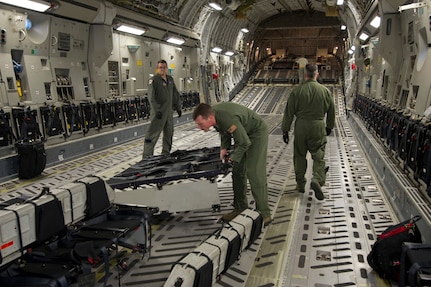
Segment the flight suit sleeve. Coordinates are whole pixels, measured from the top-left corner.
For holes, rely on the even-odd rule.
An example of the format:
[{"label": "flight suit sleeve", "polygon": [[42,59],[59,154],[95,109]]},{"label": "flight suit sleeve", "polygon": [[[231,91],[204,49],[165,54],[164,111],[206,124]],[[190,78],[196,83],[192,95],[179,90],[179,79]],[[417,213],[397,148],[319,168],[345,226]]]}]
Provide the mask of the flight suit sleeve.
[{"label": "flight suit sleeve", "polygon": [[183,107],[182,106],[180,95],[176,87],[175,82],[173,85],[173,109],[175,110],[179,110]]},{"label": "flight suit sleeve", "polygon": [[148,82],[148,95],[151,107],[153,107],[153,108],[156,113],[161,111],[161,109],[160,104],[156,101],[157,83],[152,77]]},{"label": "flight suit sleeve", "polygon": [[289,98],[286,104],[285,110],[283,116],[282,124],[281,128],[283,132],[284,133],[289,132],[292,122],[294,118],[294,114],[295,110],[294,107],[295,105],[293,100],[294,98],[294,94],[292,93],[289,97]]},{"label": "flight suit sleeve", "polygon": [[251,144],[251,142],[245,129],[242,124],[238,121],[234,121],[230,128],[229,128],[227,132],[231,134],[234,139],[235,145],[234,151],[233,152],[230,157],[232,161],[236,162],[240,162],[242,159],[244,155],[249,148]]},{"label": "flight suit sleeve", "polygon": [[329,100],[329,105],[326,118],[326,126],[327,128],[332,130],[334,128],[335,124],[335,106],[333,96],[329,91],[328,102]]},{"label": "flight suit sleeve", "polygon": [[231,136],[224,132],[219,132],[220,134],[220,138],[221,142],[220,149],[230,149],[231,147]]}]

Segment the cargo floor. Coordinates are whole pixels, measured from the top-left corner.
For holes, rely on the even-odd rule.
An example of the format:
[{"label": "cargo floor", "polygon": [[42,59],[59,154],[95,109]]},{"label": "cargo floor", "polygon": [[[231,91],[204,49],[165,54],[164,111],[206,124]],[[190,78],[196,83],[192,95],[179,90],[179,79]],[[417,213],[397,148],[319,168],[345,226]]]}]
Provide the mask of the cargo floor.
[{"label": "cargo floor", "polygon": [[[295,192],[295,179],[292,160],[293,144],[285,145],[281,137],[280,122],[283,116],[279,113],[263,114],[270,128],[267,165],[269,201],[274,220],[270,226],[266,227],[259,238],[226,273],[221,275],[216,285],[225,287],[256,286],[365,286],[388,285],[376,277],[366,262],[366,257],[377,234],[398,220],[384,196],[359,145],[351,131],[342,107],[338,109],[336,130],[328,138],[326,157],[329,168],[327,183],[323,190],[326,199],[317,202],[312,190],[307,187],[305,194]],[[126,272],[112,267],[107,286],[162,286],[168,277],[173,263],[196,247],[220,226],[219,219],[222,214],[231,210],[233,198],[231,187],[231,175],[218,177],[217,182],[221,205],[221,211],[197,208],[193,211],[165,214],[154,221],[151,255],[143,259],[127,253],[123,256],[129,258],[129,268]],[[108,179],[141,159],[143,139],[138,139],[78,159],[47,168],[41,177],[34,180],[22,181],[15,179],[1,184],[1,201],[23,195],[36,196],[44,186],[55,187],[90,174],[98,175]],[[205,133],[196,129],[192,122],[175,127],[173,150],[218,146],[219,138],[216,132]],[[160,145],[156,146],[156,154],[160,153]],[[103,280],[99,278],[99,286],[103,286]],[[309,181],[311,174],[310,167],[307,176]],[[254,205],[249,193],[250,205]],[[278,101],[270,101],[275,105]]]}]

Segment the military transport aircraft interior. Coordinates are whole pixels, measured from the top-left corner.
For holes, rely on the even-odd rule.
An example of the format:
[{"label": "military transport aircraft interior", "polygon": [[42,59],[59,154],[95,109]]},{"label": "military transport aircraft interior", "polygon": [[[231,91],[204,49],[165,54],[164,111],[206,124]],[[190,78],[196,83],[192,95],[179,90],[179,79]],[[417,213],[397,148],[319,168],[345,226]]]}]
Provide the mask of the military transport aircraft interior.
[{"label": "military transport aircraft interior", "polygon": [[431,286],[431,0],[83,0],[0,0],[0,286],[33,286],[258,287]]}]

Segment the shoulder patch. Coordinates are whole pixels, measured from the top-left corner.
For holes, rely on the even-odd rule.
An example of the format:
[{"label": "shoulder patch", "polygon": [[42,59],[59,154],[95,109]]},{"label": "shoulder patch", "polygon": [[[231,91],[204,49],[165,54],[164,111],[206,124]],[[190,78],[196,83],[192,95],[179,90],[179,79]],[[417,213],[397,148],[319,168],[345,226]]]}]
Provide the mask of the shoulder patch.
[{"label": "shoulder patch", "polygon": [[235,125],[233,125],[228,129],[228,133],[232,133],[230,134],[234,133],[237,128]]},{"label": "shoulder patch", "polygon": [[153,79],[151,79],[148,81],[148,85],[151,85],[153,81]]}]

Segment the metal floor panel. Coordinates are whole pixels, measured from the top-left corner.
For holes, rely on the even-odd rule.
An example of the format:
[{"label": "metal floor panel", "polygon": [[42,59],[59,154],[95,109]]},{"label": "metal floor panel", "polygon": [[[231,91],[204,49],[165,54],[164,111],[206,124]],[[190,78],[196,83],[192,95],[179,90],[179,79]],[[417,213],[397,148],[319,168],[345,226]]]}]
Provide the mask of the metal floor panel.
[{"label": "metal floor panel", "polygon": [[[345,118],[343,107],[337,110],[337,127],[329,138],[326,153],[327,164],[330,168],[324,192],[325,200],[320,202],[315,199],[312,191],[307,187],[305,195],[295,191],[295,179],[292,162],[293,140],[287,146],[282,140],[280,126],[282,114],[264,114],[270,130],[267,163],[269,203],[275,221],[263,231],[259,238],[226,273],[221,275],[216,285],[225,287],[290,286],[377,286],[377,281],[366,261],[366,257],[377,234],[397,220],[382,193],[373,173]],[[190,211],[171,214],[153,226],[153,232],[151,256],[142,260],[129,253],[132,268],[125,273],[113,268],[107,286],[162,286],[169,275],[172,264],[196,247],[220,226],[219,219],[222,214],[231,210],[233,198],[231,175],[217,178],[222,210],[215,212],[211,209]],[[19,195],[36,196],[44,186],[56,187],[93,173],[107,179],[141,159],[143,139],[137,139],[115,147],[46,169],[41,177],[32,181],[11,180],[0,185],[0,202]],[[198,130],[192,122],[175,128],[173,151],[177,149],[191,149],[216,146],[220,143],[217,132],[203,132]],[[156,148],[156,154],[160,153],[160,141]],[[270,103],[279,104],[271,98],[267,98]],[[311,172],[310,167],[307,176],[310,183]],[[336,102],[342,103],[340,93]],[[248,97],[244,102],[254,102]],[[270,93],[274,98],[278,93]],[[251,206],[253,201],[249,193]]]}]

